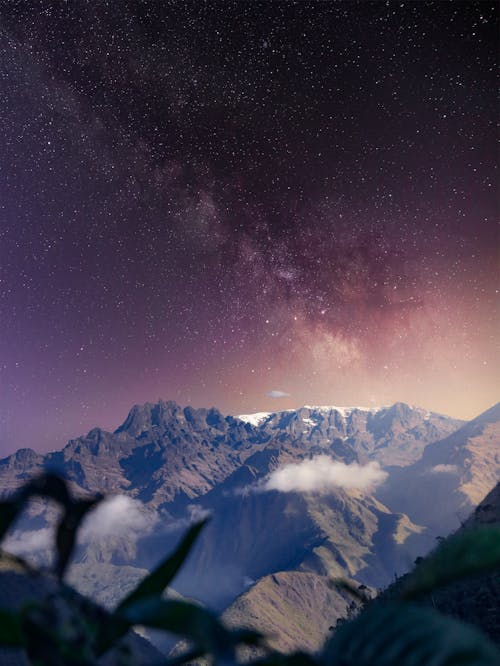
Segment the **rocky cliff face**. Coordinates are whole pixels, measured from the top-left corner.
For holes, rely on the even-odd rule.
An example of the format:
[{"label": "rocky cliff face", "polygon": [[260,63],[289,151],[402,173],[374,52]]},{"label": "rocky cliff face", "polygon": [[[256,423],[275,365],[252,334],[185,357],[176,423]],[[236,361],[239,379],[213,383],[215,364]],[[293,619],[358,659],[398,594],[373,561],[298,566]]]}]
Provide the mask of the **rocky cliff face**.
[{"label": "rocky cliff face", "polygon": [[237,468],[259,444],[263,444],[268,436],[237,419],[225,417],[216,410],[182,408],[170,401],[133,407],[123,424],[113,434],[96,427],[86,435],[70,441],[63,450],[42,456],[28,450],[23,450],[0,461],[0,488],[10,490],[18,485],[31,473],[36,473],[44,466],[61,471],[83,491],[124,492],[154,505],[169,502],[179,497],[189,498],[204,494]]},{"label": "rocky cliff face", "polygon": [[[389,407],[378,408],[304,407],[297,410],[265,414],[261,414],[258,420],[258,429],[267,433],[275,441],[295,455],[298,449],[304,452],[319,449],[329,449],[343,458],[350,457],[361,461],[376,460],[383,465],[405,466],[419,459],[425,447],[429,444],[456,430],[463,422],[401,403],[397,403]],[[255,422],[251,415],[240,417]]]}]

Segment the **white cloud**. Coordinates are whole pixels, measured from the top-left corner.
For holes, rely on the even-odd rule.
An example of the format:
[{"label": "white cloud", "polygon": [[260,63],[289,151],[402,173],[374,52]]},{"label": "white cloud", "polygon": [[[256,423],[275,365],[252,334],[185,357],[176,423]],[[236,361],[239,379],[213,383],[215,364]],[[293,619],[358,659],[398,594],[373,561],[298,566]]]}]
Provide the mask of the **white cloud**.
[{"label": "white cloud", "polygon": [[311,492],[325,494],[336,488],[355,489],[370,489],[383,482],[388,476],[386,472],[382,470],[377,462],[370,462],[364,466],[354,463],[348,465],[332,459],[324,454],[301,462],[289,464],[272,472],[263,486],[263,490],[277,490],[281,492],[299,492],[306,493]]},{"label": "white cloud", "polygon": [[454,474],[458,474],[460,469],[456,466],[458,465],[448,464],[439,464],[431,468],[431,473],[439,473]]},{"label": "white cloud", "polygon": [[272,398],[280,398],[289,397],[290,395],[289,393],[279,390],[271,390],[265,395]]},{"label": "white cloud", "polygon": [[201,521],[211,516],[212,515],[211,511],[204,508],[200,505],[195,504],[191,504],[187,506],[187,510],[189,517],[189,524]]},{"label": "white cloud", "polygon": [[[84,546],[92,542],[101,542],[108,537],[124,537],[133,542],[159,528],[165,533],[187,529],[189,525],[206,517],[209,513],[203,506],[194,504],[187,506],[187,515],[184,519],[174,520],[159,516],[158,512],[146,506],[141,502],[124,495],[113,495],[108,497],[86,516],[78,532],[78,543]],[[4,549],[13,554],[21,556],[45,557],[46,553],[53,554],[55,547],[55,534],[58,515],[45,516],[49,524],[36,530],[25,529],[20,527],[9,533],[3,543]]]},{"label": "white cloud", "polygon": [[132,536],[149,532],[158,520],[157,514],[147,508],[139,501],[124,495],[115,495],[107,498],[92,511],[84,521],[79,537],[82,542],[109,536],[118,536],[128,534]]},{"label": "white cloud", "polygon": [[17,530],[7,537],[3,545],[3,547],[6,551],[16,555],[23,556],[35,554],[41,551],[53,548],[54,540],[54,529],[51,527],[46,527],[36,530]]}]

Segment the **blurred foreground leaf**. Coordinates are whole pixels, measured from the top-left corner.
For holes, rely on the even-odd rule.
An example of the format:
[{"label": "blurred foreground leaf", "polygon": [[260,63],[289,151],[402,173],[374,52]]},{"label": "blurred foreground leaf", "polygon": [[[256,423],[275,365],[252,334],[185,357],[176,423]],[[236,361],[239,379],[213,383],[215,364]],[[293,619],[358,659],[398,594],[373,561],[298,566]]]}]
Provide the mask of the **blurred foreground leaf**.
[{"label": "blurred foreground leaf", "polygon": [[153,598],[160,603],[162,593],[177,573],[190,551],[200,532],[208,521],[206,519],[193,525],[185,535],[173,553],[164,560],[148,575],[121,601],[116,610],[109,619],[100,629],[97,639],[97,654],[102,654],[108,650],[114,642],[124,635],[134,623],[145,624],[141,621],[132,621],[124,611],[133,606],[137,609],[136,604],[142,600],[147,600],[149,604]]},{"label": "blurred foreground leaf", "polygon": [[78,529],[88,512],[94,508],[102,499],[101,495],[93,499],[73,501],[69,504],[63,514],[56,531],[56,545],[58,556],[55,568],[57,576],[61,580],[68,564],[76,543]]},{"label": "blurred foreground leaf", "polygon": [[8,530],[15,520],[22,509],[22,504],[14,500],[5,500],[0,502],[0,541],[2,541]]},{"label": "blurred foreground leaf", "polygon": [[500,653],[496,648],[485,636],[468,625],[429,609],[409,603],[391,602],[385,604],[377,603],[350,622],[343,625],[327,643],[321,659],[324,664],[339,666],[497,666],[500,662]]},{"label": "blurred foreground leaf", "polygon": [[147,599],[142,599],[129,605],[120,612],[119,616],[127,621],[130,626],[141,625],[151,628],[160,629],[187,639],[206,652],[214,654],[220,654],[231,650],[232,642],[230,633],[211,612],[200,606],[188,602],[176,600],[165,600],[156,597]]},{"label": "blurred foreground leaf", "polygon": [[53,500],[65,508],[69,508],[72,504],[72,500],[65,480],[53,472],[47,472],[42,475],[33,479],[24,486],[19,492],[19,498],[24,503],[33,496],[37,496]]},{"label": "blurred foreground leaf", "polygon": [[283,654],[276,652],[272,653],[261,659],[251,662],[251,666],[318,666],[319,662],[311,655],[300,651],[292,654]]},{"label": "blurred foreground leaf", "polygon": [[84,617],[80,614],[78,606],[68,605],[69,600],[63,595],[51,594],[41,602],[33,602],[26,605],[20,613],[23,631],[26,638],[25,648],[30,660],[35,666],[96,666],[95,656],[92,645],[92,633]]},{"label": "blurred foreground leaf", "polygon": [[23,647],[25,644],[25,637],[22,630],[21,621],[18,613],[12,612],[4,609],[0,609],[0,644],[4,646],[13,647]]},{"label": "blurred foreground leaf", "polygon": [[208,518],[193,525],[188,531],[174,552],[164,560],[131,591],[120,603],[117,610],[121,610],[133,603],[141,599],[153,596],[160,596],[175,576],[179,570],[190,551],[199,534],[208,521]]},{"label": "blurred foreground leaf", "polygon": [[406,580],[400,596],[403,599],[411,599],[445,585],[471,575],[488,572],[500,567],[500,527],[481,527],[462,531],[446,539],[430,554],[420,562]]}]

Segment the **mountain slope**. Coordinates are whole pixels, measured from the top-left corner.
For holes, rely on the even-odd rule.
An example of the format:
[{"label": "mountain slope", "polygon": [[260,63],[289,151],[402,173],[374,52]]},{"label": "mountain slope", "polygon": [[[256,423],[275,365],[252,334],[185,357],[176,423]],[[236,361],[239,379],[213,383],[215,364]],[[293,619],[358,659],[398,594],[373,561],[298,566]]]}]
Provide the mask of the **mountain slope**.
[{"label": "mountain slope", "polygon": [[[474,625],[485,633],[495,642],[500,644],[500,571],[495,571],[491,573],[476,575],[435,590],[429,595],[420,598],[419,602],[437,609],[444,613]],[[469,530],[474,531],[491,525],[500,526],[500,483],[497,484],[491,492],[483,499],[472,513],[456,532],[458,534]],[[398,594],[406,579],[404,576],[382,593],[384,598],[392,598]]]},{"label": "mountain slope", "polygon": [[500,481],[478,505],[473,512],[465,522],[463,527],[473,527],[481,525],[500,524]]},{"label": "mountain slope", "polygon": [[337,618],[345,615],[347,606],[352,600],[347,594],[336,590],[326,577],[304,572],[288,571],[269,575],[259,580],[247,591],[235,600],[222,616],[224,621],[230,626],[243,626],[257,630],[270,637],[269,644],[274,648],[284,652],[289,652],[300,649],[315,652],[322,646],[328,633],[330,626],[334,625]]},{"label": "mountain slope", "polygon": [[429,533],[435,536],[446,534],[457,527],[460,521],[465,519],[475,506],[494,486],[500,477],[500,402],[493,407],[466,424],[447,437],[426,447],[420,460],[405,468],[391,469],[388,481],[378,489],[376,495],[384,504],[407,514],[413,521],[428,527]]},{"label": "mountain slope", "polygon": [[[209,511],[215,515],[176,583],[177,590],[223,609],[254,580],[279,571],[299,571],[322,575],[356,576],[360,582],[379,587],[410,565],[416,553],[425,549],[423,529],[428,524],[408,517],[396,501],[388,507],[381,488],[376,498],[369,488],[328,487],[328,492],[281,492],[264,487],[271,474],[289,463],[296,464],[322,454],[342,466],[391,463],[391,475],[397,476],[415,468],[437,441],[448,441],[461,422],[400,403],[379,409],[324,407],[306,407],[291,411],[236,417],[224,416],[215,409],[180,408],[175,402],[161,402],[133,407],[124,423],[113,434],[97,428],[82,437],[70,441],[64,450],[41,456],[26,449],[0,461],[0,489],[11,490],[45,465],[59,470],[69,478],[77,491],[116,493],[145,502],[149,515],[130,506],[100,530],[99,537],[81,542],[77,557],[89,566],[81,569],[83,590],[96,579],[91,566],[120,564],[147,570],[173,547],[189,522]],[[28,518],[31,537],[47,527],[48,515],[42,511]],[[127,521],[134,512],[140,514],[129,530]],[[118,535],[111,529],[123,522],[124,532]],[[430,480],[441,483],[438,474]]]},{"label": "mountain slope", "polygon": [[83,491],[124,492],[154,506],[181,498],[189,499],[207,492],[241,464],[254,448],[268,439],[267,435],[232,417],[224,417],[216,410],[181,408],[175,402],[160,402],[156,404],[147,404],[133,407],[125,421],[113,434],[96,427],[86,435],[70,441],[63,450],[40,456],[27,448],[0,461],[0,488],[10,490],[21,484],[29,475],[37,472],[44,466],[61,471]]},{"label": "mountain slope", "polygon": [[[211,511],[213,517],[186,568],[176,582],[176,589],[189,596],[197,594],[221,608],[244,589],[245,581],[257,579],[276,571],[299,570],[324,575],[357,577],[360,581],[373,586],[384,586],[398,572],[405,571],[415,556],[405,548],[409,535],[419,535],[422,529],[410,522],[406,516],[392,512],[367,492],[337,488],[323,494],[254,490],[276,462],[277,454],[268,458],[259,457],[260,467],[246,465],[193,505]],[[202,575],[210,570],[210,578]]]},{"label": "mountain slope", "polygon": [[396,465],[405,466],[420,458],[422,452],[427,445],[444,437],[457,429],[464,422],[401,403],[396,403],[389,407],[373,408],[351,407],[303,407],[299,409],[273,413],[241,416],[239,418],[256,425],[260,431],[264,431],[283,446],[292,445],[291,453],[295,453],[299,450],[323,449],[329,447],[342,458],[350,448],[361,462],[375,460],[384,465]]},{"label": "mountain slope", "polygon": [[208,492],[237,469],[251,456],[272,445],[281,455],[288,454],[293,458],[325,451],[344,462],[377,460],[383,464],[405,465],[419,458],[424,447],[454,431],[461,422],[399,403],[387,408],[373,409],[324,407],[318,408],[310,407],[268,414],[263,418],[224,416],[215,409],[182,408],[174,402],[160,402],[133,406],[124,423],[113,434],[96,427],[86,435],[69,441],[62,451],[53,452],[42,456],[29,449],[23,449],[0,461],[0,490],[9,492],[45,466],[62,471],[81,491],[124,492],[154,506],[180,501],[181,505]]},{"label": "mountain slope", "polygon": [[[314,651],[320,648],[328,634],[329,629],[338,617],[345,617],[347,608],[352,601],[352,596],[332,588],[327,577],[309,573],[292,571],[269,575],[259,580],[232,603],[222,616],[229,624],[249,626],[273,637],[270,645],[285,652],[301,649]],[[487,633],[496,642],[500,642],[500,574],[495,573],[476,577],[434,591],[432,595],[424,598],[422,602],[445,613],[471,623]],[[500,482],[476,508],[461,529],[473,529],[483,525],[500,524]],[[404,576],[381,595],[386,598],[399,593]]]}]

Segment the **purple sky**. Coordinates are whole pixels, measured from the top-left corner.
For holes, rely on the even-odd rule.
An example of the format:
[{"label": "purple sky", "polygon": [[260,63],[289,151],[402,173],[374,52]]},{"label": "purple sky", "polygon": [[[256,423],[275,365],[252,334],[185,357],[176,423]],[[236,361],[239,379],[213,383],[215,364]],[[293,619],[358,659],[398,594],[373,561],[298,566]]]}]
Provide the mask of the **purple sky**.
[{"label": "purple sky", "polygon": [[[293,2],[161,3],[117,2],[52,4],[42,13],[37,2],[8,3],[0,8],[0,324],[0,452],[7,453],[25,445],[42,450],[56,448],[95,425],[115,429],[133,403],[162,398],[239,413],[314,404],[384,404],[401,400],[465,418],[472,417],[498,400],[498,235],[495,85],[498,17],[496,3],[408,2]],[[279,399],[268,396],[272,390],[289,394]]]}]

